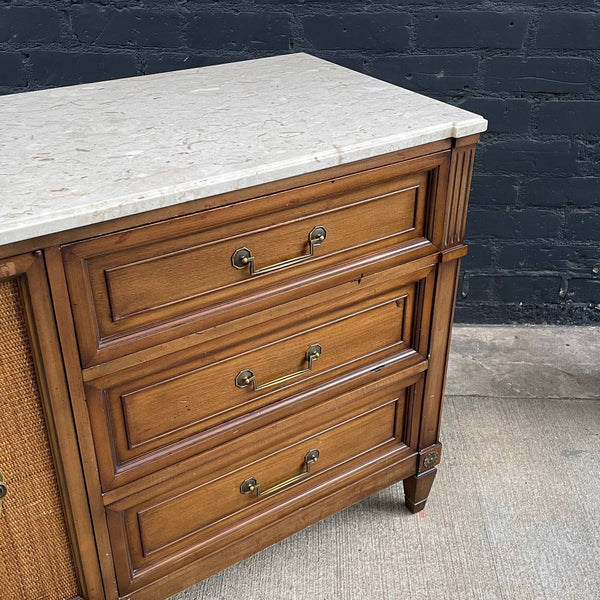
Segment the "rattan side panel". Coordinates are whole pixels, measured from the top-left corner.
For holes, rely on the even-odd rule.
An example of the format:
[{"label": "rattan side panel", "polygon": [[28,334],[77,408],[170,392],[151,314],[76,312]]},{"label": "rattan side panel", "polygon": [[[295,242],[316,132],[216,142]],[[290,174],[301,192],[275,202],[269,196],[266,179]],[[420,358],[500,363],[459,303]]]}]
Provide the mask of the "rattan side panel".
[{"label": "rattan side panel", "polygon": [[3,598],[18,600],[64,600],[76,597],[80,593],[65,527],[65,523],[46,430],[18,283],[15,279],[0,282],[0,409],[2,433],[0,437],[0,468],[8,488],[0,519],[0,593]]}]

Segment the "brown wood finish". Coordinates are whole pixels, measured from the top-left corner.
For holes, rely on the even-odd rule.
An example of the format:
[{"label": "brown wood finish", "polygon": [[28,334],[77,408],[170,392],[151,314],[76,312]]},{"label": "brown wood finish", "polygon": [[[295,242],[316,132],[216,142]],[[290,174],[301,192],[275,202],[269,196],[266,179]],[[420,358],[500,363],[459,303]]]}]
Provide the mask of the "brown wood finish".
[{"label": "brown wood finish", "polygon": [[[474,149],[479,135],[413,149],[43,238],[45,265],[52,296],[36,285],[30,302],[45,304],[45,317],[56,320],[61,345],[47,346],[38,362],[50,364],[57,382],[48,393],[49,428],[53,432],[67,506],[76,516],[67,520],[75,547],[80,549],[85,600],[161,599],[388,485],[404,479],[406,506],[415,512],[424,508],[440,458],[439,427],[460,258],[466,253],[463,238]],[[232,252],[243,245],[252,249],[259,267],[307,252],[307,233],[316,225],[327,226],[328,238],[311,259],[255,278],[229,264]],[[260,383],[305,367],[304,352],[311,343],[320,343],[324,350],[309,373],[264,390],[237,389],[232,381],[240,369],[252,368]],[[323,452],[309,475],[263,499],[241,494],[238,485],[249,476],[257,477],[263,489],[301,472],[304,454],[315,447]],[[37,256],[37,270],[44,276],[42,258]]]},{"label": "brown wood finish", "polygon": [[437,468],[432,468],[427,471],[411,476],[403,481],[405,497],[405,505],[412,514],[423,511],[437,472]]},{"label": "brown wood finish", "polygon": [[221,322],[208,329],[192,333],[143,350],[86,368],[81,372],[85,381],[91,381],[122,370],[143,365],[147,362],[170,355],[170,360],[178,362],[198,356],[200,347],[210,352],[224,340],[244,329],[244,339],[237,338],[236,343],[247,345],[253,340],[259,341],[271,329],[271,323],[292,315],[302,309],[308,310],[317,304],[340,301],[352,296],[363,284],[367,284],[375,277],[386,279],[413,277],[413,273],[437,264],[441,257],[437,254],[432,255],[428,247],[417,243],[409,246],[417,258],[406,263],[406,247],[402,245],[371,256],[341,264],[335,267],[306,276],[300,289],[295,286],[293,281],[276,288],[280,298],[285,298],[285,302],[272,307],[271,295],[267,294],[255,304],[255,312],[246,315],[244,310],[230,309],[220,316]]},{"label": "brown wood finish", "polygon": [[[311,393],[298,394],[309,387],[318,392],[323,381],[334,383],[351,371],[388,368],[391,362],[396,369],[418,356],[425,361],[427,333],[433,293],[433,268],[429,267],[415,272],[409,277],[393,277],[393,270],[379,273],[358,285],[354,293],[333,303],[319,304],[277,320],[271,320],[259,335],[262,346],[256,348],[238,335],[220,340],[222,346],[179,366],[161,359],[86,384],[88,402],[101,474],[106,490],[131,480],[140,467],[145,471],[180,460],[181,454],[208,444],[219,444],[214,432],[238,431],[247,416],[264,407],[262,415],[282,408],[281,401],[292,394],[302,403],[311,401]],[[282,384],[257,391],[237,388],[234,381],[236,374],[250,367],[263,382],[306,367],[305,350],[313,343],[321,344],[322,353],[310,372]],[[295,409],[288,401],[286,411]]]},{"label": "brown wood finish", "polygon": [[[429,156],[235,204],[62,247],[83,366],[89,366],[156,344],[156,334],[162,341],[182,335],[178,326],[192,324],[195,331],[212,327],[229,308],[244,306],[246,313],[256,310],[254,303],[269,293],[271,305],[283,302],[278,295],[290,288],[282,283],[292,280],[294,289],[300,290],[307,274],[405,243],[406,260],[410,260],[415,241],[440,247],[441,240],[432,217],[436,196],[428,190],[432,179],[449,160],[448,152]],[[237,248],[248,247],[256,257],[258,268],[308,254],[308,233],[317,225],[327,228],[326,242],[316,248],[314,257],[290,267],[255,276],[232,266],[231,257]]]},{"label": "brown wood finish", "polygon": [[446,211],[445,244],[446,248],[463,242],[467,215],[466,208],[468,201],[472,175],[475,152],[475,146],[463,146],[454,150],[452,154],[448,192],[448,202]]},{"label": "brown wood finish", "polygon": [[[19,284],[35,366],[37,379],[36,384],[40,394],[50,448],[54,459],[56,476],[61,494],[67,529],[71,544],[72,554],[82,592],[88,600],[102,599],[104,595],[91,519],[87,504],[86,492],[67,386],[64,378],[63,361],[59,344],[45,270],[42,251],[0,259],[0,280],[17,278]],[[10,442],[19,446],[23,439],[15,439]],[[37,526],[33,521],[31,527]]]},{"label": "brown wood finish", "polygon": [[445,380],[450,343],[451,328],[454,314],[454,303],[457,289],[460,259],[449,262],[441,263],[438,268],[430,347],[430,361],[425,386],[425,391],[421,419],[420,448],[424,448],[433,444],[439,440],[439,429],[445,384]]},{"label": "brown wood finish", "polygon": [[[372,364],[351,372],[342,377],[326,381],[316,389],[312,388],[289,396],[273,404],[247,414],[233,421],[237,427],[231,428],[231,422],[227,422],[223,427],[215,428],[213,436],[193,444],[177,446],[179,460],[175,463],[166,455],[156,458],[150,454],[140,465],[134,474],[136,478],[129,477],[130,483],[123,479],[118,486],[106,491],[103,495],[104,503],[108,505],[153,486],[159,486],[182,474],[195,470],[204,463],[203,455],[214,449],[217,453],[222,445],[254,431],[258,428],[274,424],[288,417],[318,406],[322,403],[345,394],[357,392],[363,396],[366,389],[374,389],[373,385],[383,382],[388,383],[393,380],[404,386],[415,384],[421,389],[422,374],[427,368],[428,363],[412,351],[408,351],[406,356],[395,357],[385,362]],[[418,403],[416,392],[408,395],[407,406],[412,406]],[[407,445],[416,451],[416,444],[406,433]],[[404,368],[399,371],[394,367],[400,359]],[[169,466],[161,467],[166,462]]]},{"label": "brown wood finish", "polygon": [[[283,193],[268,198],[248,201],[256,206],[237,205],[207,211],[191,217],[187,227],[194,233],[181,237],[182,223],[178,223],[178,234],[174,240],[164,241],[164,233],[145,227],[143,249],[134,242],[123,244],[121,234],[113,243],[109,236],[102,238],[99,250],[81,248],[83,241],[72,250],[74,255],[90,252],[102,252],[101,260],[85,257],[94,295],[98,296],[105,279],[110,321],[104,324],[102,317],[98,319],[102,337],[109,337],[117,331],[129,331],[138,327],[134,317],[140,317],[140,321],[154,323],[156,312],[202,296],[204,300],[196,310],[224,301],[231,297],[249,295],[254,289],[269,285],[264,279],[273,280],[273,275],[251,277],[248,270],[232,267],[231,257],[236,249],[247,246],[256,258],[257,270],[296,257],[307,256],[308,234],[316,227],[323,226],[327,233],[326,239],[310,260],[314,263],[332,255],[358,247],[364,247],[367,254],[376,242],[385,240],[391,245],[423,236],[427,175],[421,173],[405,180],[362,190],[360,181],[355,182],[356,192],[342,195],[341,190],[354,184],[342,180]],[[103,254],[108,244],[125,250]],[[287,277],[295,274],[297,265],[284,271]],[[309,198],[309,202],[295,209],[301,198]],[[254,216],[244,218],[244,208]],[[178,317],[182,310],[177,306],[173,311]],[[234,231],[228,231],[230,223],[235,223]],[[277,222],[273,223],[272,213],[277,213]],[[68,246],[63,249],[66,254],[72,247]],[[175,276],[179,284],[173,286]],[[157,228],[166,229],[166,223]]]},{"label": "brown wood finish", "polygon": [[[475,149],[474,143],[467,145],[463,139],[458,148],[453,151],[449,176],[449,196],[446,208],[445,247],[443,254],[446,258],[438,267],[438,271],[430,348],[431,359],[426,379],[421,430],[420,449],[438,442],[450,344],[451,333],[460,268],[460,258],[463,254],[462,247]],[[479,136],[474,136],[475,143]]]},{"label": "brown wood finish", "polygon": [[98,473],[98,469],[86,404],[82,378],[69,298],[66,289],[66,282],[59,248],[51,247],[44,250],[48,280],[50,284],[52,301],[60,340],[67,382],[79,445],[80,457],[87,489],[87,499],[92,519],[95,540],[97,548],[105,596],[105,600],[116,600],[118,595],[104,508]]},{"label": "brown wood finish", "polygon": [[[370,464],[362,463],[351,469],[340,472],[336,478],[329,479],[290,500],[290,507],[284,506],[275,515],[267,514],[255,526],[248,530],[247,535],[228,544],[227,540],[212,552],[195,561],[177,569],[176,575],[172,572],[147,586],[125,596],[129,600],[152,600],[158,598],[164,598],[220,571],[226,566],[233,564],[337,512],[343,507],[347,507],[389,486],[410,476],[413,466],[411,458],[398,455],[377,460]],[[175,566],[169,564],[168,569]]]},{"label": "brown wood finish", "polygon": [[[256,527],[263,515],[273,518],[279,510],[290,511],[297,496],[308,488],[323,485],[322,478],[339,477],[340,472],[399,454],[405,457],[409,451],[404,442],[406,389],[394,384],[394,378],[388,378],[384,384],[378,382],[366,388],[336,397],[296,416],[292,416],[218,447],[208,453],[196,469],[170,481],[160,492],[149,489],[108,506],[109,521],[118,568],[118,576],[122,589],[129,592],[168,571],[168,563],[175,560],[182,564],[214,550],[214,546],[244,535],[247,528]],[[255,494],[241,494],[240,485],[247,477],[256,477],[264,489],[299,473],[306,452],[318,448],[320,455],[309,476],[269,496],[257,499]],[[246,460],[264,456],[248,465]],[[304,425],[298,429],[299,418]],[[203,511],[196,511],[201,504]]]}]

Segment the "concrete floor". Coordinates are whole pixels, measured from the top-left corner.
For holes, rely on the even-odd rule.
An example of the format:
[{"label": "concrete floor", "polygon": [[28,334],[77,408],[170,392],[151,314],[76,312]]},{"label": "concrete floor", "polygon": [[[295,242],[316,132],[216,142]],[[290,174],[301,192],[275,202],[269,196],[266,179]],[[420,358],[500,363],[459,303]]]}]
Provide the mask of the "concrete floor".
[{"label": "concrete floor", "polygon": [[341,512],[173,597],[172,600],[533,600],[600,600],[600,403],[600,328],[463,326],[454,331],[443,426],[444,457],[425,511],[414,516],[403,509],[402,484],[389,488]]}]

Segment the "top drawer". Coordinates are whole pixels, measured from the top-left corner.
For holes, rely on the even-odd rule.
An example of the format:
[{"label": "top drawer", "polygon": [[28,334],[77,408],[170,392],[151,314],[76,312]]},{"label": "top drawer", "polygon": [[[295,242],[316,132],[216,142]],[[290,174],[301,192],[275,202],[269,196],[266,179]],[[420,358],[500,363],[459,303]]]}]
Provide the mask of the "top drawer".
[{"label": "top drawer", "polygon": [[231,320],[254,311],[260,302],[262,308],[290,300],[315,272],[322,273],[321,286],[327,286],[327,275],[334,269],[339,272],[341,262],[351,268],[353,260],[374,261],[381,257],[376,253],[394,247],[409,260],[436,241],[434,218],[437,184],[441,168],[447,168],[448,151],[337,178],[193,214],[63,246],[62,250],[83,366],[89,366]]}]

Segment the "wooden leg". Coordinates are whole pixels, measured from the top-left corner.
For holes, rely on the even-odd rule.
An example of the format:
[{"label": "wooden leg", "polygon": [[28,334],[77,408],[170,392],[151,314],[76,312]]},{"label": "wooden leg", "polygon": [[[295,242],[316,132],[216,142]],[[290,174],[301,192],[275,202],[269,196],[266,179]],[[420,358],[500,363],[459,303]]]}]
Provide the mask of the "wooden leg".
[{"label": "wooden leg", "polygon": [[433,468],[411,477],[403,481],[405,497],[405,504],[409,511],[416,514],[424,508],[434,480],[436,475],[437,469]]}]

